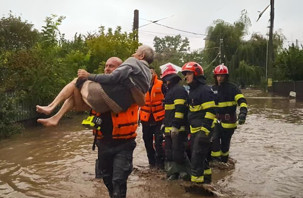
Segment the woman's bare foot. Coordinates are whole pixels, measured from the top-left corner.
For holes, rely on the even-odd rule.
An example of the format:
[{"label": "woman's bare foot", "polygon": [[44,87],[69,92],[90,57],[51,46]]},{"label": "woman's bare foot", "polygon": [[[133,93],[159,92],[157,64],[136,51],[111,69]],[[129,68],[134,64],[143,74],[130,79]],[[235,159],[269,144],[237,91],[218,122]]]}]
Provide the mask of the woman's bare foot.
[{"label": "woman's bare foot", "polygon": [[58,121],[52,118],[48,118],[46,119],[38,119],[37,122],[42,124],[47,127],[56,126],[58,125]]},{"label": "woman's bare foot", "polygon": [[52,113],[53,109],[52,107],[48,106],[42,106],[36,105],[36,110],[38,113],[42,113],[46,115],[48,115]]}]

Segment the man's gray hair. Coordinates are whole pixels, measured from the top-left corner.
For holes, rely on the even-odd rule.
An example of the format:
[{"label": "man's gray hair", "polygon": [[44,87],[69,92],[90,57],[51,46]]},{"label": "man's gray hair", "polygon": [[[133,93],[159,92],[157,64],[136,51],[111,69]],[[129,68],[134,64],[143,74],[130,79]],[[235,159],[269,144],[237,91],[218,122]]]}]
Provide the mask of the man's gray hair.
[{"label": "man's gray hair", "polygon": [[147,61],[150,65],[153,61],[154,59],[154,51],[150,46],[146,45],[142,45],[138,47],[138,50],[140,50],[140,52],[144,54],[144,60]]}]

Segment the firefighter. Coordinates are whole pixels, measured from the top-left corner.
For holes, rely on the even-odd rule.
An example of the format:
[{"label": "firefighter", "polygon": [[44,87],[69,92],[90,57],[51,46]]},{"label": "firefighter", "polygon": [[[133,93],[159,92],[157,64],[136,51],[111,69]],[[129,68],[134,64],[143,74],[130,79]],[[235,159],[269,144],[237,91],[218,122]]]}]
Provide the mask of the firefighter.
[{"label": "firefighter", "polygon": [[[107,112],[101,114],[93,110],[90,111],[92,115],[82,122],[82,125],[94,127],[95,140],[94,141],[98,148],[98,157],[96,171],[96,177],[102,177],[105,184],[109,192],[110,197],[117,198],[121,198],[126,197],[127,187],[127,180],[133,168],[133,152],[136,146],[135,139],[137,135],[136,131],[138,124],[138,113],[139,109],[137,104],[133,104],[125,111],[116,114],[112,112]],[[105,74],[109,74],[118,67],[120,62],[118,58],[110,58],[107,62],[104,70]]]},{"label": "firefighter", "polygon": [[236,113],[237,105],[241,108],[238,115],[238,122],[240,125],[245,123],[247,112],[247,103],[245,98],[238,87],[228,81],[229,74],[227,66],[222,64],[215,67],[213,72],[215,81],[215,84],[212,88],[215,94],[216,110],[216,117],[218,121],[215,127],[215,133],[213,139],[212,149],[211,153],[211,157],[213,161],[220,161],[226,163],[228,162],[230,145],[231,139],[234,132],[237,127],[237,117]]},{"label": "firefighter", "polygon": [[[106,61],[104,69],[104,74],[111,74],[117,67],[121,65],[123,61],[120,58],[116,57],[111,57]],[[102,178],[102,174],[100,169],[99,166],[99,154],[100,150],[98,146],[98,159],[96,159],[95,168],[95,178]],[[95,145],[97,141],[97,139],[101,139],[101,135],[97,133],[97,129],[95,128],[93,128],[94,141],[92,149],[95,150]],[[99,117],[101,114],[92,109],[90,112],[90,116],[91,115]]]},{"label": "firefighter", "polygon": [[[151,85],[149,90],[145,96],[145,105],[140,108],[140,120],[142,124],[143,138],[144,142],[150,167],[152,168],[156,167],[162,169],[164,168],[164,150],[162,145],[163,141],[163,133],[161,129],[162,122],[164,118],[165,112],[163,102],[164,102],[163,85],[163,81],[159,80],[155,71],[154,68],[150,67],[152,75],[152,80]],[[153,145],[153,137],[155,141],[155,148]]]},{"label": "firefighter", "polygon": [[164,99],[165,107],[165,115],[164,122],[165,130],[165,169],[167,173],[167,179],[170,180],[182,179],[187,180],[189,177],[190,165],[185,151],[185,147],[187,139],[188,130],[186,130],[187,101],[188,94],[183,86],[179,84],[181,77],[177,73],[176,69],[172,65],[168,65],[164,70],[161,77],[166,87],[165,100]]},{"label": "firefighter", "polygon": [[207,157],[210,151],[210,147],[211,145],[210,141],[213,130],[213,122],[215,118],[215,108],[214,95],[210,87],[206,85],[203,68],[199,64],[195,62],[188,62],[183,65],[182,70],[182,74],[185,76],[186,82],[190,87],[188,100],[189,104],[188,121],[190,125],[191,141],[191,181],[198,184],[209,183],[211,182],[211,170],[208,164]]}]

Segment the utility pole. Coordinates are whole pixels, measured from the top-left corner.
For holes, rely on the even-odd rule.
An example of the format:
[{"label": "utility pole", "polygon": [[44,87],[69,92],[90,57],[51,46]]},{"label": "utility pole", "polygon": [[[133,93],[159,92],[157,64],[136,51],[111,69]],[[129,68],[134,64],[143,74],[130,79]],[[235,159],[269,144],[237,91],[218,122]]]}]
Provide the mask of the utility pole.
[{"label": "utility pole", "polygon": [[273,47],[273,36],[274,18],[274,0],[270,0],[270,5],[271,9],[270,14],[270,23],[269,32],[268,49],[268,67],[267,71],[268,75],[267,84],[268,87],[266,88],[271,89],[272,87],[272,71],[274,58]]},{"label": "utility pole", "polygon": [[221,38],[220,41],[219,49],[219,53],[220,63],[218,64],[222,64],[223,62],[223,56],[224,58],[223,49],[223,38]]},{"label": "utility pole", "polygon": [[138,41],[138,35],[139,19],[139,10],[135,9],[137,10],[134,10],[134,15],[133,28],[134,40],[137,41]]}]

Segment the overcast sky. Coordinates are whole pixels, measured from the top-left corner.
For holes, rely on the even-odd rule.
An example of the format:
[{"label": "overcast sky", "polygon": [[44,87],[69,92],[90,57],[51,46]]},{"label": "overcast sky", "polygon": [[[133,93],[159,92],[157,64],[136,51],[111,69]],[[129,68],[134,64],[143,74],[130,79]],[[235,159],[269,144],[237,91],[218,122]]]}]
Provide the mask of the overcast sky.
[{"label": "overcast sky", "polygon": [[[71,39],[76,32],[84,34],[97,32],[100,25],[105,26],[106,29],[110,27],[114,29],[118,26],[122,26],[122,31],[130,32],[132,29],[135,8],[139,10],[139,26],[148,24],[150,20],[164,19],[157,22],[163,26],[152,24],[147,25],[139,28],[139,41],[148,45],[153,46],[153,40],[154,36],[163,37],[167,35],[174,36],[179,34],[183,37],[189,38],[190,44],[192,50],[204,47],[204,40],[207,27],[213,25],[214,20],[221,19],[227,22],[232,23],[239,19],[241,14],[241,10],[246,9],[251,20],[252,25],[249,29],[249,33],[258,32],[264,35],[268,32],[270,8],[266,11],[258,22],[256,22],[260,11],[270,4],[270,0],[84,0],[0,0],[0,13],[1,17],[7,17],[10,10],[15,15],[33,24],[36,29],[41,30],[42,25],[45,25],[45,18],[54,14],[67,17],[59,28],[61,33],[65,34],[67,39]],[[286,45],[298,40],[299,44],[303,44],[303,27],[302,23],[303,15],[302,9],[303,5],[303,0],[275,0],[275,12],[274,31],[280,30],[286,37]],[[195,33],[197,34],[186,33],[171,29],[173,28]],[[171,28],[164,27],[165,25]]]}]

